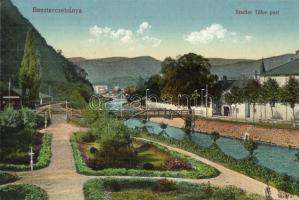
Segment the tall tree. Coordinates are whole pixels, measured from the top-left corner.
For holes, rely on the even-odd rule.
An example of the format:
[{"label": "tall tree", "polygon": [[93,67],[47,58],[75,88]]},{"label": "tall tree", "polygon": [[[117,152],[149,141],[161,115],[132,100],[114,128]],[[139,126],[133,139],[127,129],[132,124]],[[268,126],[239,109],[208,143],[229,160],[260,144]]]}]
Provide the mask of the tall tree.
[{"label": "tall tree", "polygon": [[177,100],[179,94],[186,94],[190,95],[193,94],[194,90],[204,88],[208,83],[209,87],[215,84],[218,78],[216,75],[211,75],[210,70],[211,66],[208,60],[200,55],[197,55],[193,53],[189,53],[179,57],[175,59],[169,57],[165,59],[162,63],[161,90],[161,96],[172,96],[174,100]]},{"label": "tall tree", "polygon": [[295,107],[296,103],[299,103],[299,82],[295,78],[291,77],[290,78],[286,84],[283,88],[282,93],[282,101],[283,101],[289,104],[292,110],[293,116],[293,124],[294,128],[296,126],[295,115]]},{"label": "tall tree", "polygon": [[246,101],[248,103],[253,105],[253,121],[255,120],[256,104],[256,102],[258,102],[260,98],[261,91],[261,87],[260,83],[256,80],[249,80],[247,84],[245,86],[243,91],[244,93],[244,101]]},{"label": "tall tree", "polygon": [[29,29],[27,33],[25,44],[24,52],[19,73],[19,82],[22,90],[22,94],[23,102],[26,106],[33,107],[34,105],[35,100],[37,100],[39,93],[40,79],[39,66],[39,62],[37,52],[37,48],[35,39],[35,35],[32,29]]},{"label": "tall tree", "polygon": [[264,101],[270,104],[271,112],[271,118],[273,118],[273,107],[275,107],[275,103],[279,100],[280,93],[280,89],[279,85],[275,79],[269,78],[262,86],[262,97]]}]

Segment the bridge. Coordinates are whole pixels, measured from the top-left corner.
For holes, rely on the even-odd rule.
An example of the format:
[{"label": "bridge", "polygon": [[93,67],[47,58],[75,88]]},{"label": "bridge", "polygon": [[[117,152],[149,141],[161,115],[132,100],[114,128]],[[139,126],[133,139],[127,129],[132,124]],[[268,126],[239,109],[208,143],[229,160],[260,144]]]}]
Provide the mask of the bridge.
[{"label": "bridge", "polygon": [[110,111],[110,113],[112,113],[119,118],[129,119],[130,118],[143,118],[147,119],[153,117],[158,117],[170,119],[176,118],[180,118],[184,120],[185,122],[185,129],[191,131],[193,130],[194,124],[194,119],[193,121],[194,116],[191,109],[189,110],[186,109],[182,110],[159,109],[143,109],[141,110],[134,110]]}]

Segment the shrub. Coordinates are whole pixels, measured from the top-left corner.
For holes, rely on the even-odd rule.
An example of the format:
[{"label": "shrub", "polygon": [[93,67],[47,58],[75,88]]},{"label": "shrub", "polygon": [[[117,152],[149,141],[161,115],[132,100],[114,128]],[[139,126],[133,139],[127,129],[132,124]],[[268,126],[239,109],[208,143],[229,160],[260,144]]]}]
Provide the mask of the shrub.
[{"label": "shrub", "polygon": [[299,150],[295,155],[298,162],[299,162]]},{"label": "shrub", "polygon": [[94,154],[98,152],[97,148],[93,147],[91,147],[89,151],[90,151],[90,153]]},{"label": "shrub", "polygon": [[34,200],[47,200],[48,198],[46,192],[39,187],[32,185],[27,184],[24,184],[20,185],[9,185],[2,187],[0,187],[0,193],[1,199],[15,199]]},{"label": "shrub", "polygon": [[104,135],[101,139],[99,143],[100,143],[100,148],[95,154],[95,159],[97,163],[102,163],[104,168],[132,168],[136,167],[137,163],[137,155],[131,145],[126,135],[122,134],[113,134],[109,135]]},{"label": "shrub", "polygon": [[168,170],[191,170],[192,168],[191,164],[185,161],[177,159],[178,158],[174,158],[169,160],[164,163],[163,168],[167,169]]},{"label": "shrub", "polygon": [[148,170],[154,170],[155,168],[153,164],[151,163],[146,162],[146,163],[143,164],[143,169]]}]

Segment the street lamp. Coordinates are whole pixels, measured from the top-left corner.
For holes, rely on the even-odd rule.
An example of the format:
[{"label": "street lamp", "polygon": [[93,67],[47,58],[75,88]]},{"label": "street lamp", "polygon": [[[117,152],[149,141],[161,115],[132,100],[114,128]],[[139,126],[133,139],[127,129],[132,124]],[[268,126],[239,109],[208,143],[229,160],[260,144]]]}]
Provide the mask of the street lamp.
[{"label": "street lamp", "polygon": [[181,97],[181,94],[178,94],[178,108],[179,106],[179,101]]},{"label": "street lamp", "polygon": [[145,101],[146,109],[147,121],[148,119],[148,108],[147,103],[148,93],[149,89],[146,89],[146,100]]},{"label": "street lamp", "polygon": [[205,89],[201,89],[201,108],[203,105],[203,93]]},{"label": "street lamp", "polygon": [[194,105],[196,108],[197,104],[197,95],[198,97],[197,93],[198,91],[196,90],[198,89],[194,90],[194,98],[195,96],[194,101]]}]

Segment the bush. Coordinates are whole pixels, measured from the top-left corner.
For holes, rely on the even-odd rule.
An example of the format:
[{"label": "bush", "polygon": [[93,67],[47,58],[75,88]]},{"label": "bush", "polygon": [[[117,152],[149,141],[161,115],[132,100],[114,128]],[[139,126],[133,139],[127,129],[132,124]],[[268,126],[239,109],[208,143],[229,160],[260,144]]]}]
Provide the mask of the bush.
[{"label": "bush", "polygon": [[151,163],[146,162],[146,163],[143,164],[143,169],[148,170],[154,170],[155,168],[153,164]]},{"label": "bush", "polygon": [[18,181],[18,177],[14,175],[0,171],[0,185],[3,184],[4,184],[16,181],[17,179]]},{"label": "bush", "polygon": [[94,147],[91,147],[89,151],[90,151],[90,153],[94,154],[98,152],[98,149]]},{"label": "bush", "polygon": [[191,164],[185,161],[174,158],[169,160],[164,163],[163,168],[167,169],[168,170],[192,170],[192,168]]},{"label": "bush", "polygon": [[32,185],[27,184],[24,184],[20,185],[10,185],[2,187],[0,187],[0,193],[1,199],[15,199],[34,200],[47,200],[48,198],[46,192],[39,187]]}]

